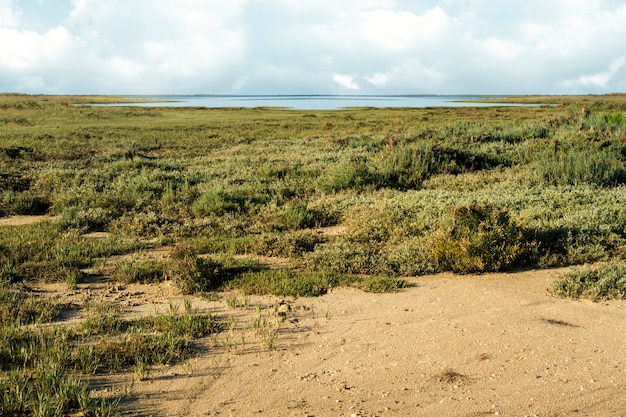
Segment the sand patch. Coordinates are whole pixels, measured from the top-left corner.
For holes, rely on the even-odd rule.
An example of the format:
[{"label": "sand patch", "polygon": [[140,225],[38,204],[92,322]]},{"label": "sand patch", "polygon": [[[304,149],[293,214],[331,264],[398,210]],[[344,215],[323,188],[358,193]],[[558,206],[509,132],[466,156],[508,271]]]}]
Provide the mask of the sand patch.
[{"label": "sand patch", "polygon": [[[225,305],[228,297],[246,298],[233,292],[213,301],[192,298],[193,303],[213,311],[231,327],[213,340],[206,338],[199,341],[201,354],[185,364],[152,369],[147,380],[136,382],[121,404],[124,411],[145,415],[322,416],[458,416],[503,415],[515,416],[584,415],[622,416],[626,409],[626,301],[596,302],[555,299],[546,290],[560,270],[474,276],[437,275],[411,279],[413,286],[395,294],[374,294],[351,288],[334,289],[322,297],[281,300],[275,297],[251,297],[234,309]],[[259,315],[274,311],[281,317],[271,349],[251,325]],[[152,308],[149,296],[144,296],[143,310]],[[173,293],[159,300],[180,300]]]},{"label": "sand patch", "polygon": [[0,226],[16,226],[33,224],[47,221],[50,222],[58,220],[59,216],[45,215],[36,215],[28,216],[25,215],[21,216],[12,216],[8,217],[0,218]]}]

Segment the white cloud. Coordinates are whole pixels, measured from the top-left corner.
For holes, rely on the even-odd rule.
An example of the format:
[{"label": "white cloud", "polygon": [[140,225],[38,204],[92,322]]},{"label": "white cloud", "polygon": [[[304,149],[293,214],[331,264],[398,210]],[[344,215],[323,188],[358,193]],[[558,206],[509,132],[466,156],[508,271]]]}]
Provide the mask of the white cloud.
[{"label": "white cloud", "polygon": [[622,82],[626,77],[626,55],[613,61],[605,71],[599,72],[594,74],[582,75],[572,80],[567,80],[563,82],[563,85],[568,88],[577,88],[581,87],[585,88],[589,87],[598,88],[605,88],[609,85],[611,81],[621,76]]},{"label": "white cloud", "polygon": [[[100,1],[94,0],[72,0],[73,9],[61,25],[41,35],[30,30],[0,29],[0,70],[4,69],[13,73],[13,83],[0,81],[0,90],[32,85],[32,73],[36,72],[47,88],[43,92],[54,92],[53,87],[71,88],[66,92],[135,93],[154,91],[175,91],[182,86],[188,90],[192,84],[227,73],[243,59],[243,29],[232,24],[238,13],[237,2],[205,1],[180,1],[176,2],[135,0],[131,3],[121,0]],[[66,67],[65,72],[52,74],[44,69],[49,66],[55,68]]]},{"label": "white cloud", "polygon": [[57,65],[60,58],[72,58],[71,54],[67,53],[72,49],[72,40],[70,35],[63,27],[59,27],[41,35],[35,32],[29,31],[22,32],[12,29],[4,29],[0,28],[0,61],[0,66],[10,71],[27,71],[41,65]]},{"label": "white cloud", "polygon": [[[343,93],[583,93],[626,90],[624,39],[626,35],[626,0],[501,0],[426,0],[418,2],[410,0],[301,0],[70,0],[40,1],[38,5],[0,0],[0,91],[60,93]],[[47,21],[37,15],[54,6]]]},{"label": "white cloud", "polygon": [[388,83],[390,77],[386,74],[382,73],[376,73],[371,76],[367,76],[363,78],[367,81],[375,86],[383,86]]},{"label": "white cloud", "polygon": [[113,56],[105,62],[107,69],[121,79],[121,81],[129,80],[135,82],[141,79],[141,76],[145,69],[140,62],[134,60],[116,56]]},{"label": "white cloud", "polygon": [[343,88],[349,90],[357,90],[359,89],[359,85],[355,82],[354,77],[350,75],[334,74],[333,76],[333,80],[337,83]]},{"label": "white cloud", "polygon": [[377,73],[364,79],[377,87],[383,87],[386,92],[398,94],[415,93],[435,93],[440,92],[445,88],[446,78],[442,73],[437,70],[438,63],[434,62],[430,67],[424,65],[418,58],[413,58],[401,62],[388,69],[386,73]]},{"label": "white cloud", "polygon": [[427,11],[422,16],[406,11],[397,11],[386,9],[378,9],[365,12],[359,16],[358,31],[362,37],[371,44],[395,51],[402,51],[418,42],[430,41],[438,36],[446,27],[448,16],[441,8],[437,7]]},{"label": "white cloud", "polygon": [[11,28],[15,27],[19,25],[20,21],[21,12],[17,9],[16,9],[12,3],[12,0],[0,0],[0,28]]},{"label": "white cloud", "polygon": [[505,61],[513,61],[519,58],[520,54],[523,50],[517,44],[511,41],[495,38],[490,38],[486,40],[485,45],[489,54],[492,55],[494,59]]}]

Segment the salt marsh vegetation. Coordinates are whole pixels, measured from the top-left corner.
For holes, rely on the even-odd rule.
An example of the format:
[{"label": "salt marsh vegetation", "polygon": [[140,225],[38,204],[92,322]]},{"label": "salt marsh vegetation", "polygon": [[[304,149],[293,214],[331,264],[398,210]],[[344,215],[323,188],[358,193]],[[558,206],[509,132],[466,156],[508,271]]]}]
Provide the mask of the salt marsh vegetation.
[{"label": "salt marsh vegetation", "polygon": [[[406,285],[404,277],[443,272],[463,274],[601,263],[601,268],[568,274],[553,286],[556,294],[569,297],[624,298],[626,246],[626,100],[625,96],[532,98],[547,105],[527,107],[392,109],[350,109],[330,111],[300,111],[268,108],[230,109],[77,106],[103,98],[0,95],[0,217],[46,215],[46,222],[0,225],[0,299],[1,341],[0,415],[62,415],[78,411],[88,415],[114,414],[113,404],[91,398],[83,375],[133,368],[143,377],[151,365],[186,360],[193,352],[193,339],[221,331],[212,314],[195,312],[189,305],[182,312],[174,309],[152,319],[124,319],[113,306],[94,307],[93,318],[77,327],[64,326],[58,315],[72,306],[38,296],[32,285],[41,282],[67,282],[69,291],[101,269],[100,275],[121,284],[171,282],[184,294],[210,296],[221,291],[296,297],[321,295],[337,286],[356,286],[368,291],[399,291]],[[170,255],[155,260],[132,256],[161,248]],[[110,268],[101,267],[116,257],[122,259]],[[274,332],[265,344],[274,347]]]}]

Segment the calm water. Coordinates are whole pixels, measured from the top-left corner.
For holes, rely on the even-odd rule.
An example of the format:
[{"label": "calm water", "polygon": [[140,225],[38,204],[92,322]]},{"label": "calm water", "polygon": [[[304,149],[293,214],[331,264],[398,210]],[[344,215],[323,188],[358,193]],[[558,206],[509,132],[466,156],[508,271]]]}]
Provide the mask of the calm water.
[{"label": "calm water", "polygon": [[129,100],[144,99],[164,102],[156,103],[152,102],[138,103],[120,103],[114,105],[143,106],[197,107],[215,108],[238,107],[252,108],[259,107],[278,107],[302,110],[330,110],[353,107],[374,107],[378,108],[393,107],[421,108],[428,107],[494,106],[511,105],[517,104],[500,104],[480,102],[461,102],[457,100],[474,100],[499,98],[492,96],[383,96],[378,95],[374,96],[356,95],[349,96],[337,95],[259,95],[249,96],[233,95],[205,96],[201,95],[185,96],[160,96],[134,96],[128,97]]}]

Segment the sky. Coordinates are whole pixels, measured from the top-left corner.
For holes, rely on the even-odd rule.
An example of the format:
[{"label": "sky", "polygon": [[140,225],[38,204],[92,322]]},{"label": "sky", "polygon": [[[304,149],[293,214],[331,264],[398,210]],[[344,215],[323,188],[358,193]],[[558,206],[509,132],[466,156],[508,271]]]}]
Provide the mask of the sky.
[{"label": "sky", "polygon": [[0,91],[39,94],[599,94],[626,91],[626,0],[190,0],[0,0]]}]

